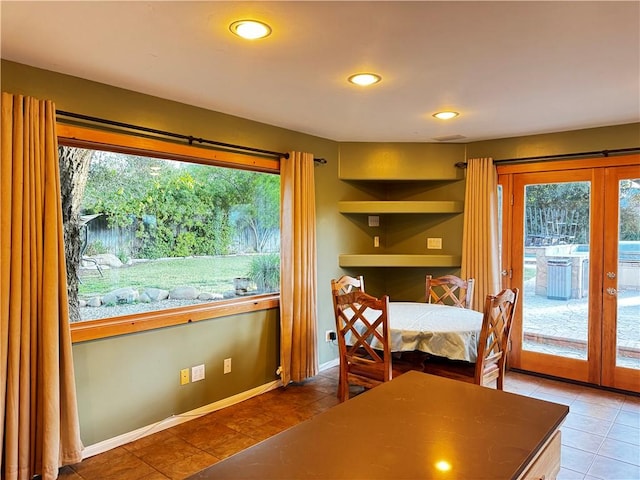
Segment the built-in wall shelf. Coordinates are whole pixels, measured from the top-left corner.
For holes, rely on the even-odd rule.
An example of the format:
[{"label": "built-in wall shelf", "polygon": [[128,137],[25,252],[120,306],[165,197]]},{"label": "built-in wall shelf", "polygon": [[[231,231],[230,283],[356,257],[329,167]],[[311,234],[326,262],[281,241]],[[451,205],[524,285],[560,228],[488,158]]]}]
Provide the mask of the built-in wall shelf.
[{"label": "built-in wall shelf", "polygon": [[466,159],[466,147],[461,144],[417,143],[377,143],[347,142],[340,145],[338,177],[346,183],[337,202],[337,210],[344,219],[339,220],[350,237],[338,259],[339,267],[349,269],[368,268],[372,270],[388,267],[384,274],[374,273],[388,278],[385,282],[393,298],[408,298],[407,292],[401,291],[406,284],[403,278],[421,276],[425,270],[440,269],[453,273],[461,267],[461,245],[465,192],[465,170],[455,166]]},{"label": "built-in wall shelf", "polygon": [[461,264],[461,255],[449,255],[403,254],[341,254],[339,257],[339,266],[342,267],[459,267]]},{"label": "built-in wall shelf", "polygon": [[340,201],[338,204],[338,209],[340,213],[363,214],[423,214],[446,213],[454,214],[463,212],[463,202],[459,201]]}]

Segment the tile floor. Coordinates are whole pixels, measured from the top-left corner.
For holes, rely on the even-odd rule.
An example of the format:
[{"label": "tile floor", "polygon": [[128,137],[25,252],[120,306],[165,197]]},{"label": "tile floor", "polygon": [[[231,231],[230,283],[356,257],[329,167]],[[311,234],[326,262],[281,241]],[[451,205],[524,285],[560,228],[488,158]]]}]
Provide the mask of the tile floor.
[{"label": "tile floor", "polygon": [[[182,479],[212,464],[336,405],[337,367],[322,372],[302,385],[292,385],[285,389],[278,389],[141,439],[62,469],[58,478],[68,480],[149,480]],[[605,480],[640,480],[640,397],[604,391],[518,373],[509,372],[505,384],[505,390],[519,394],[569,405],[570,412],[562,427],[562,467],[558,479]]]}]

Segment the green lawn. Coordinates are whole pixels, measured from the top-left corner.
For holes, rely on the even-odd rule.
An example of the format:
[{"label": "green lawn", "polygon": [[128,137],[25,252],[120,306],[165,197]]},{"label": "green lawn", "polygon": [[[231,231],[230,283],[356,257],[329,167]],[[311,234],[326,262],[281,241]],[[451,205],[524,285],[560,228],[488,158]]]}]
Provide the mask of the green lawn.
[{"label": "green lawn", "polygon": [[234,289],[233,278],[248,276],[251,262],[255,256],[247,255],[235,256],[192,257],[155,260],[143,263],[138,263],[120,268],[103,269],[103,278],[94,270],[82,270],[80,277],[79,295],[84,296],[95,294],[103,294],[120,287],[131,287],[141,289],[148,287],[152,287],[170,290],[175,287],[184,285],[193,286],[205,291],[220,293]]}]

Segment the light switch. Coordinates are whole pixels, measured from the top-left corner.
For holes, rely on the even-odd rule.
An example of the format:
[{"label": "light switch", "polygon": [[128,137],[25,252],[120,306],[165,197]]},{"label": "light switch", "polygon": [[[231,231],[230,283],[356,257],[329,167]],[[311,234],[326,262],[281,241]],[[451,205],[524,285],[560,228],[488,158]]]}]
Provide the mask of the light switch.
[{"label": "light switch", "polygon": [[442,249],[442,238],[427,238],[427,249]]}]

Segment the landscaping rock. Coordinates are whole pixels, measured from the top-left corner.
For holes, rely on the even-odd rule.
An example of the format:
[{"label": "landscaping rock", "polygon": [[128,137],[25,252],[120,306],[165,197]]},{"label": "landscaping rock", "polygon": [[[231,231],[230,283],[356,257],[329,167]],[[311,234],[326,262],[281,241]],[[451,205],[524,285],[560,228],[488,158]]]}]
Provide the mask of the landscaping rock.
[{"label": "landscaping rock", "polygon": [[190,286],[181,286],[175,288],[169,292],[169,299],[185,300],[184,299],[188,300],[192,300],[197,299],[200,293],[198,289],[194,287]]},{"label": "landscaping rock", "polygon": [[169,291],[167,290],[151,287],[146,288],[143,292],[149,298],[151,302],[160,301],[169,298]]},{"label": "landscaping rock", "polygon": [[138,301],[142,303],[151,303],[152,301],[150,297],[145,293],[144,292],[139,296]]},{"label": "landscaping rock", "polygon": [[135,303],[139,298],[139,293],[136,289],[129,287],[125,287],[118,289],[114,290],[104,295],[102,299],[103,304],[109,305],[126,304]]},{"label": "landscaping rock", "polygon": [[203,292],[198,295],[198,300],[221,300],[224,298],[222,294],[216,293]]},{"label": "landscaping rock", "polygon": [[95,259],[99,265],[104,266],[108,266],[114,268],[119,268],[123,266],[123,264],[118,257],[112,254],[106,253],[104,254],[98,254],[91,257]]},{"label": "landscaping rock", "polygon": [[86,305],[90,307],[100,307],[102,303],[101,300],[102,299],[98,296],[97,296],[89,298],[86,302]]}]

